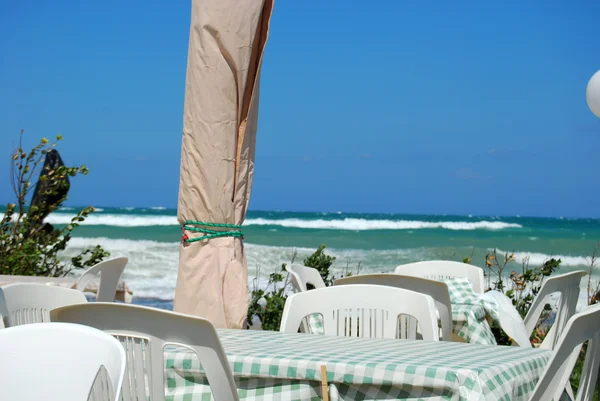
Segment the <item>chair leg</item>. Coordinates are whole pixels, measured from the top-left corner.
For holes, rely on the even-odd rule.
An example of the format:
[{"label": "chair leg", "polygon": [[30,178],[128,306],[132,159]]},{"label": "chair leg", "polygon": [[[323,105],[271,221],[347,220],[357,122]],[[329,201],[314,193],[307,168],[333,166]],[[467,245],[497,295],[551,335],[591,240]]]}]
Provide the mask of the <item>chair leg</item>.
[{"label": "chair leg", "polygon": [[575,398],[573,390],[571,386],[570,382],[567,382],[565,389],[566,390],[562,393],[561,400],[562,401],[575,401]]}]

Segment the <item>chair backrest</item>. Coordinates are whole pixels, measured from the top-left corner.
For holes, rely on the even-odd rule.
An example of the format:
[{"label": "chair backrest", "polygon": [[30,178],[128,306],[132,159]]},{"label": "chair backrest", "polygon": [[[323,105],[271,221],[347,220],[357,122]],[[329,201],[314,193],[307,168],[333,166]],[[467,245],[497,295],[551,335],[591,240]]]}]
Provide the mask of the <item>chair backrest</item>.
[{"label": "chair backrest", "polygon": [[[311,285],[314,289],[325,288],[326,286],[320,274],[317,269],[298,264],[287,264],[286,269],[291,276],[292,287],[295,293],[303,292],[309,290],[308,285]],[[311,333],[311,326],[309,323],[309,318],[303,320],[300,326],[300,332],[307,333]]]},{"label": "chair backrest", "polygon": [[126,351],[128,358],[128,369],[123,386],[122,397],[124,401],[147,399],[146,380],[149,384],[150,400],[161,401],[165,400],[164,387],[164,347],[168,344],[180,345],[190,349],[196,354],[206,374],[215,401],[231,401],[238,400],[237,391],[230,366],[215,329],[211,323],[205,319],[163,310],[135,305],[115,303],[89,303],[56,309],[51,312],[51,321],[78,323],[94,327],[113,335],[120,340]]},{"label": "chair backrest", "polygon": [[45,400],[52,401],[77,401],[88,400],[91,393],[96,401],[103,400],[112,401],[118,399],[126,367],[126,358],[124,349],[114,338],[101,331],[85,326],[61,323],[39,323],[8,328],[0,331],[0,398],[8,400],[33,401]]},{"label": "chair backrest", "polygon": [[440,260],[432,260],[400,265],[396,267],[395,272],[397,274],[436,280],[441,280],[451,278],[465,277],[469,279],[472,285],[474,292],[481,294],[485,291],[484,284],[484,270],[476,266],[461,262]]},{"label": "chair backrest", "polygon": [[67,305],[87,303],[87,299],[82,292],[72,289],[49,285],[28,283],[29,284],[12,284],[0,287],[0,316],[4,321],[6,327],[18,326],[23,324],[49,322],[50,321],[49,312],[53,309]]},{"label": "chair backrest", "polygon": [[567,322],[575,312],[579,297],[581,280],[586,274],[584,271],[576,271],[549,277],[545,279],[528,312],[524,320],[526,330],[529,335],[534,329],[547,302],[548,296],[559,293],[560,297],[558,303],[553,326],[540,346],[541,348],[550,349],[554,348]]},{"label": "chair backrest", "polygon": [[566,386],[571,372],[577,359],[573,357],[574,351],[578,353],[583,343],[588,340],[586,355],[577,394],[577,401],[592,401],[593,399],[600,361],[600,305],[593,305],[569,319],[558,341],[544,373],[538,382],[530,401],[558,400]]},{"label": "chair backrest", "polygon": [[447,285],[442,282],[416,277],[397,275],[399,274],[366,274],[364,275],[350,276],[335,280],[334,286],[343,285],[365,284],[380,285],[406,289],[431,296],[435,302],[441,323],[442,341],[452,341],[452,321],[451,302]]},{"label": "chair backrest", "polygon": [[100,281],[96,296],[96,302],[114,302],[118,284],[122,274],[128,262],[128,258],[124,257],[115,258],[103,261],[91,267],[82,274],[76,283],[76,289],[83,292],[91,279],[100,273]]},{"label": "chair backrest", "polygon": [[307,287],[308,283],[316,289],[327,287],[326,286],[320,274],[316,269],[298,264],[286,264],[286,270],[291,274],[292,278],[292,285],[295,293],[309,290]]},{"label": "chair backrest", "polygon": [[357,284],[323,288],[294,294],[287,298],[282,317],[280,331],[295,333],[304,318],[312,314],[321,314],[325,335],[331,335],[361,337],[394,338],[414,338],[417,327],[398,327],[399,318],[403,315],[411,316],[417,320],[423,340],[435,341],[439,340],[435,303],[430,296],[408,290],[386,286]]}]

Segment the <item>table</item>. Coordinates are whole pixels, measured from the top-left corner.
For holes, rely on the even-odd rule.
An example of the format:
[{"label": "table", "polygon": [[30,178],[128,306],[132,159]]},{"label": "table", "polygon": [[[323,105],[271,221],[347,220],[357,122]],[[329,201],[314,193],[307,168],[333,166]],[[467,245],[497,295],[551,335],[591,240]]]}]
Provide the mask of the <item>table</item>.
[{"label": "table", "polygon": [[[417,399],[476,400],[527,400],[550,358],[551,351],[533,348],[495,347],[473,344],[385,339],[373,339],[258,331],[218,329],[218,333],[234,373],[241,399],[280,400],[299,400],[322,399],[320,365],[326,365],[331,400],[380,400],[394,398]],[[211,394],[199,362],[189,350],[173,349],[166,351],[166,400],[212,400]]]}]

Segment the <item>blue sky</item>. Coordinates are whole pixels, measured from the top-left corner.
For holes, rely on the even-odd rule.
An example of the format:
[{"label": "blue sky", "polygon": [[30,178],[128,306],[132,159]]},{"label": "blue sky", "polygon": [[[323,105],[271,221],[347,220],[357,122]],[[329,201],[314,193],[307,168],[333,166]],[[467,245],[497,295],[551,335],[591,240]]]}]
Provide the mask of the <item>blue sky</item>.
[{"label": "blue sky", "polygon": [[[600,122],[587,108],[584,91],[588,80],[600,66],[600,1],[413,2],[401,1],[355,2],[351,1],[277,0],[262,72],[256,167],[251,209],[284,210],[472,214],[600,217],[599,160]],[[8,172],[11,146],[23,128],[29,145],[43,136],[65,135],[59,150],[68,164],[88,164],[90,175],[73,181],[70,205],[176,207],[190,3],[131,0],[97,2],[56,1],[3,2],[0,18],[0,157],[0,202],[12,201]]]}]

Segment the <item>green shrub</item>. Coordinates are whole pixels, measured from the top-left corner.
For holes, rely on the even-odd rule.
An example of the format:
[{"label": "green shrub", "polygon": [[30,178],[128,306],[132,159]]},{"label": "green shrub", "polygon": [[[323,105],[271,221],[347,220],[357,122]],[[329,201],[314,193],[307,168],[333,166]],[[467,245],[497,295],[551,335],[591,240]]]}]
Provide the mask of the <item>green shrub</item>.
[{"label": "green shrub", "polygon": [[333,285],[334,277],[330,277],[330,271],[329,269],[334,262],[336,258],[328,255],[324,253],[325,246],[323,243],[313,254],[306,258],[303,262],[304,266],[315,268],[320,274],[327,287]]},{"label": "green shrub", "polygon": [[[556,271],[561,263],[560,259],[550,259],[543,262],[541,266],[532,268],[529,263],[529,259],[525,258],[522,262],[520,273],[513,269],[509,275],[509,288],[505,288],[505,269],[516,262],[514,253],[502,255],[502,261],[495,250],[485,256],[485,266],[487,282],[487,291],[494,290],[504,293],[512,302],[519,314],[524,318],[527,314],[536,296],[540,291],[544,278],[548,277]],[[550,304],[546,304],[543,312],[536,325],[533,342],[540,342],[545,336],[547,319],[551,316],[552,309]],[[491,327],[498,345],[511,345],[511,340],[500,328],[496,322],[492,322]],[[470,263],[471,258],[464,258],[465,263]]]},{"label": "green shrub", "polygon": [[[66,227],[57,229],[43,222],[46,216],[57,209],[64,203],[69,184],[67,178],[87,174],[88,170],[84,165],[77,167],[62,166],[51,169],[43,164],[46,155],[56,147],[56,143],[50,144],[44,137],[37,146],[27,153],[23,150],[22,143],[23,132],[21,132],[21,140],[18,147],[12,152],[11,176],[16,202],[8,204],[0,224],[0,274],[14,275],[59,277],[68,274],[72,269],[90,267],[102,260],[110,254],[98,246],[85,250],[68,260],[64,260],[58,256],[67,246],[73,231],[95,209],[91,206],[80,210]],[[40,199],[46,199],[28,207],[26,202],[31,201],[30,191],[36,187]],[[34,183],[35,177],[39,171],[39,179]],[[59,141],[63,139],[60,134],[55,140]]]},{"label": "green shrub", "polygon": [[[287,264],[283,264],[279,270],[270,274],[267,286],[264,290],[258,288],[256,281],[260,275],[260,271],[258,269],[254,283],[254,287],[251,293],[250,302],[248,310],[247,321],[250,325],[254,316],[258,317],[264,330],[278,331],[280,327],[282,314],[286,300],[291,289],[290,277],[285,268]],[[324,252],[326,245],[323,244],[311,255],[302,261],[305,266],[317,269],[321,275],[326,286],[331,286],[336,278],[330,271],[330,268],[336,259],[335,257],[328,255]],[[347,276],[351,275],[348,262],[342,276]],[[290,264],[293,264],[298,254],[294,251],[291,258]],[[360,270],[360,262],[357,269]]]}]

